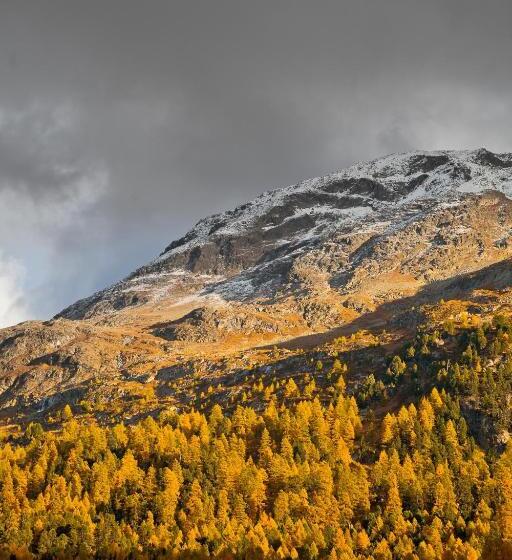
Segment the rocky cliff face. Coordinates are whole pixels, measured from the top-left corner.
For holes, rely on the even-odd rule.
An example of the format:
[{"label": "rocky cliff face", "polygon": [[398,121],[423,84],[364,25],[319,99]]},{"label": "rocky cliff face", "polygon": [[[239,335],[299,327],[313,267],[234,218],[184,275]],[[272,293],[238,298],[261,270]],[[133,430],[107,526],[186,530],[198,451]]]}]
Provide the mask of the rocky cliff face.
[{"label": "rocky cliff face", "polygon": [[158,258],[115,285],[74,304],[62,311],[54,321],[21,325],[0,332],[0,409],[21,404],[42,408],[65,394],[77,398],[101,387],[104,394],[119,395],[126,382],[158,381],[192,360],[221,359],[231,353],[306,335],[311,336],[347,325],[396,301],[395,310],[438,299],[484,288],[507,291],[509,284],[509,260],[512,256],[512,154],[495,154],[482,149],[473,151],[415,152],[390,156],[264,194],[238,208],[201,220],[188,234],[168,245]]}]

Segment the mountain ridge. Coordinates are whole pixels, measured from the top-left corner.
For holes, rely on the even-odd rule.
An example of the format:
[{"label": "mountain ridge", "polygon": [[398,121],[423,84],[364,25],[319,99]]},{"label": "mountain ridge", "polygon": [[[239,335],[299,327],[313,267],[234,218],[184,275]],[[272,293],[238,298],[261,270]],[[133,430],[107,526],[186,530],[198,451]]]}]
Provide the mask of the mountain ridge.
[{"label": "mountain ridge", "polygon": [[[72,305],[59,313],[58,317],[83,318],[107,312],[110,304],[113,310],[145,302],[148,292],[162,287],[161,278],[172,287],[175,280],[182,284],[186,275],[193,285],[188,294],[199,284],[208,292],[215,283],[212,294],[243,299],[255,295],[265,295],[276,289],[302,254],[320,248],[324,242],[337,242],[332,235],[389,235],[444,204],[455,204],[473,194],[481,194],[489,189],[512,195],[512,154],[494,154],[484,149],[470,151],[407,152],[353,165],[347,169],[280,189],[269,191],[234,209],[202,219],[184,236],[168,245],[158,257],[114,285]],[[269,283],[267,291],[261,280],[252,282],[259,275]]]},{"label": "mountain ridge", "polygon": [[[427,316],[456,317],[465,309],[477,309],[483,314],[510,306],[512,299],[510,264],[512,257],[512,154],[495,154],[482,149],[470,151],[415,152],[389,156],[265,194],[237,208],[199,221],[189,233],[167,246],[160,256],[116,284],[70,306],[51,321],[25,323],[0,331],[0,419],[43,417],[66,402],[109,419],[109,412],[120,406],[126,418],[140,410],[171,406],[185,407],[195,400],[194,394],[218,384],[228,400],[238,398],[246,373],[257,367],[263,371],[277,361],[290,368],[286,375],[308,367],[309,356],[327,352],[321,347],[340,336],[355,336],[394,348]],[[362,365],[358,377],[375,367],[369,363]]]}]

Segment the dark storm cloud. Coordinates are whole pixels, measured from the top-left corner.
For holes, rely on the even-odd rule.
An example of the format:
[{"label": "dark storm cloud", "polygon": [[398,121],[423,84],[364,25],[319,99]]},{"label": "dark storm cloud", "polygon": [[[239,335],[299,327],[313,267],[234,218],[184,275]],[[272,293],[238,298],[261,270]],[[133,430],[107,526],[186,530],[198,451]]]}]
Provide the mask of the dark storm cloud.
[{"label": "dark storm cloud", "polygon": [[281,186],[389,152],[413,149],[485,147],[500,151],[510,150],[512,8],[509,2],[387,0],[320,2],[289,0],[248,2],[242,1],[95,1],[3,1],[0,10],[0,180],[9,193],[10,206],[25,214],[22,235],[13,232],[14,241],[2,248],[26,267],[29,299],[36,314],[47,314],[130,271],[153,255],[205,214],[231,207],[271,187]]},{"label": "dark storm cloud", "polygon": [[70,184],[76,183],[81,178],[81,172],[78,167],[81,155],[70,152],[66,141],[71,124],[66,122],[67,118],[65,111],[56,113],[44,107],[33,107],[25,112],[4,115],[0,125],[0,189],[8,187],[17,189],[35,197],[43,197],[56,191],[61,196],[66,196]]}]

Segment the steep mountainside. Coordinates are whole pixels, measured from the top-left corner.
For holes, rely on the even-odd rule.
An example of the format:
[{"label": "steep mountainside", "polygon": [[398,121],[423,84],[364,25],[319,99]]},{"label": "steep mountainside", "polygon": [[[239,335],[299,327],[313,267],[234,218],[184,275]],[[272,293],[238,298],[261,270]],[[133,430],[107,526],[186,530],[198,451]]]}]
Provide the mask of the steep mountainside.
[{"label": "steep mountainside", "polygon": [[415,285],[478,268],[483,263],[496,261],[509,256],[510,208],[506,195],[512,194],[512,154],[496,155],[481,149],[473,152],[406,153],[356,165],[340,172],[302,182],[294,186],[264,193],[256,199],[233,210],[202,220],[182,238],[170,244],[156,260],[136,271],[125,280],[64,310],[59,316],[73,319],[95,317],[112,311],[185,292],[205,296],[209,294],[228,301],[257,301],[273,302],[292,293],[301,294],[301,288],[311,292],[321,282],[323,288],[334,288],[341,294],[353,293],[359,286],[391,273],[400,274],[399,285]]},{"label": "steep mountainside", "polygon": [[8,419],[18,412],[42,413],[64,402],[128,402],[144,399],[157,409],[162,402],[186,405],[198,379],[229,383],[253,367],[302,354],[294,368],[303,368],[308,350],[339,335],[361,330],[388,331],[381,342],[393,344],[422,319],[421,305],[461,297],[483,312],[509,304],[510,270],[508,259],[512,258],[512,154],[494,154],[482,148],[475,151],[416,152],[389,156],[286,188],[267,192],[236,209],[201,220],[187,235],[169,245],[158,258],[115,285],[70,306],[51,321],[25,323],[0,332],[0,406]]},{"label": "steep mountainside", "polygon": [[0,332],[0,558],[241,559],[508,560],[512,555],[512,156],[481,151],[416,153],[392,156],[264,195],[235,210],[203,220],[184,237],[168,246],[160,257],[117,284],[75,304],[50,321],[22,323]]}]

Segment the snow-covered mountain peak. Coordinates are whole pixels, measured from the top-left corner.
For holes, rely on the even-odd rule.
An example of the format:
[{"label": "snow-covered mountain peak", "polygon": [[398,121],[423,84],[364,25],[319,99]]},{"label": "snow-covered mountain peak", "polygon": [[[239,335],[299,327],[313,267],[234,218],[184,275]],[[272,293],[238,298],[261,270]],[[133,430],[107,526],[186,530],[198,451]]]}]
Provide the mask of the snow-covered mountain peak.
[{"label": "snow-covered mountain peak", "polygon": [[[348,258],[339,240],[357,238],[359,244],[375,236],[384,239],[444,208],[457,207],[465,200],[480,196],[487,191],[497,191],[512,199],[512,154],[495,154],[483,148],[471,151],[417,151],[391,155],[368,162],[358,163],[347,168],[324,176],[302,181],[295,185],[265,192],[253,200],[234,209],[202,219],[186,235],[170,244],[157,259],[136,271],[124,281],[77,304],[64,312],[65,316],[82,316],[98,309],[109,309],[115,293],[113,308],[136,304],[149,298],[172,294],[177,282],[203,286],[214,282],[221,297],[244,297],[263,292],[271,293],[290,280],[290,273],[301,263],[313,260],[328,271],[343,268],[343,259]],[[363,258],[362,253],[354,257],[352,266]],[[318,262],[328,253],[322,266]]]},{"label": "snow-covered mountain peak", "polygon": [[253,200],[232,210],[203,219],[184,237],[170,244],[156,261],[163,262],[177,254],[182,253],[213,238],[238,236],[254,227],[267,231],[307,215],[314,216],[322,223],[328,222],[335,227],[391,207],[403,205],[425,198],[434,198],[441,202],[458,197],[456,193],[481,192],[489,189],[503,192],[507,195],[512,194],[512,154],[494,154],[484,149],[470,151],[409,152],[391,155],[368,162],[359,163],[332,174],[302,181],[295,185],[265,192]]}]

